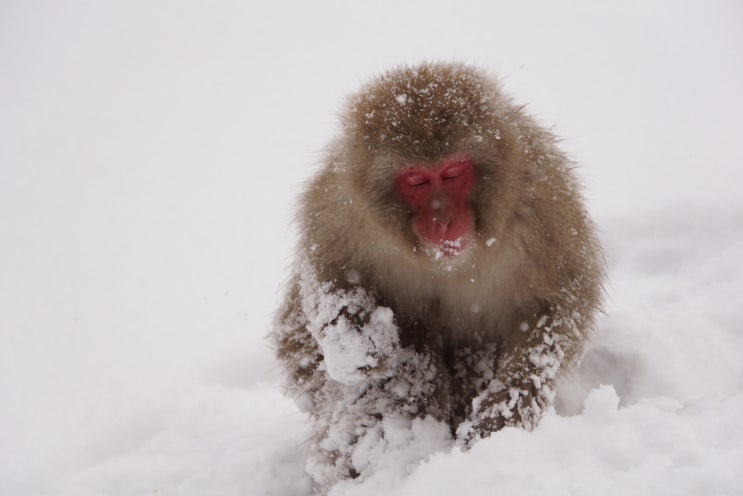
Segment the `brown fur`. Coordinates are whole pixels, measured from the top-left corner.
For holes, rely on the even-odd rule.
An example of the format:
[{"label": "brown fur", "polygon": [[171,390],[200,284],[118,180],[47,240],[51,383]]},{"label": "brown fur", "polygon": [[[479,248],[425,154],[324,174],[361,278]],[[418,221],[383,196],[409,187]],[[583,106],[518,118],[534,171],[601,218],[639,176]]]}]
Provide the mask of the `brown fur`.
[{"label": "brown fur", "polygon": [[[572,165],[554,145],[554,138],[499,92],[494,83],[479,72],[462,66],[431,65],[390,73],[352,99],[343,117],[345,134],[330,148],[328,163],[308,189],[303,199],[299,225],[303,226],[305,246],[317,244],[318,262],[331,278],[341,282],[344,270],[355,269],[362,275],[362,284],[376,289],[385,302],[402,313],[424,319],[447,335],[465,339],[478,332],[503,336],[511,332],[518,309],[528,313],[538,307],[538,302],[567,304],[565,288],[577,294],[581,313],[592,317],[600,300],[601,260],[593,228],[583,208],[579,190],[570,170]],[[408,226],[408,211],[395,196],[393,179],[402,164],[424,160],[432,162],[465,151],[475,158],[480,180],[475,192],[477,247],[470,259],[450,263],[433,261],[421,250],[413,251],[417,241]],[[416,94],[433,82],[438,85],[422,99],[411,97],[403,107],[394,98],[406,92]],[[461,91],[463,103],[444,94],[452,85]],[[441,307],[434,313],[424,311],[436,300]],[[479,304],[483,311],[478,315],[469,311],[472,304]],[[438,119],[440,115],[457,116],[455,120]],[[465,127],[462,115],[470,120]],[[496,238],[488,248],[487,241]]]},{"label": "brown fur", "polygon": [[[603,268],[601,250],[572,172],[573,165],[555,145],[555,138],[502,94],[494,81],[479,70],[456,64],[426,64],[388,72],[350,98],[342,118],[342,134],[328,147],[326,163],[306,188],[298,217],[301,232],[300,251],[322,279],[342,291],[362,286],[393,311],[405,345],[411,343],[441,357],[449,372],[440,376],[446,383],[450,413],[438,414],[456,430],[458,423],[490,406],[483,419],[471,418],[473,427],[463,436],[479,437],[508,424],[532,427],[550,398],[530,389],[530,356],[537,349],[559,357],[560,374],[570,369],[580,355],[600,305]],[[405,165],[434,163],[462,153],[468,154],[476,165],[477,181],[470,200],[476,217],[474,240],[467,252],[459,257],[435,259],[422,249],[410,227],[410,212],[395,194],[394,177]],[[322,373],[322,352],[308,333],[295,287],[286,301],[277,334],[278,353],[298,389],[306,393],[307,377]],[[497,418],[493,405],[508,401],[508,388],[515,383],[524,393],[524,401],[534,400],[540,405],[533,419]],[[483,392],[487,382],[468,373],[468,357],[481,356],[487,349],[498,380],[506,385],[498,394]],[[314,357],[312,366],[299,367],[293,357],[298,353]],[[554,373],[543,376],[552,381]]]}]

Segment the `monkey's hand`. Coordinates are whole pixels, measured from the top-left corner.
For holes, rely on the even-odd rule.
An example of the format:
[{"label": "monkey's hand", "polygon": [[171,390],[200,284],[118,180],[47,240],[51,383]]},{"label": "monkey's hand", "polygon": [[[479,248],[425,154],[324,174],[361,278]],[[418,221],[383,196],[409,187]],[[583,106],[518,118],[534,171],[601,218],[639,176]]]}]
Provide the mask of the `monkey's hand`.
[{"label": "monkey's hand", "polygon": [[531,382],[508,387],[494,380],[488,389],[473,400],[473,413],[471,419],[462,423],[457,429],[457,444],[463,449],[468,449],[477,440],[488,436],[492,433],[508,426],[513,426],[530,430],[536,427],[541,417],[543,410],[551,404],[553,397],[550,387],[538,388]]},{"label": "monkey's hand", "polygon": [[537,426],[544,412],[552,403],[554,399],[553,385],[556,374],[566,356],[566,351],[572,347],[570,336],[576,332],[575,322],[569,317],[562,316],[559,308],[548,315],[540,317],[528,332],[528,337],[511,352],[500,358],[496,374],[485,390],[473,399],[471,417],[459,426],[457,433],[459,445],[466,449],[476,440],[507,426],[513,426],[531,430]]},{"label": "monkey's hand", "polygon": [[399,330],[392,319],[392,309],[378,306],[372,309],[353,313],[345,306],[336,318],[319,328],[317,333],[313,333],[323,351],[325,366],[328,374],[332,379],[345,384],[353,384],[363,380],[388,378],[394,374],[397,361],[396,357],[399,350]]},{"label": "monkey's hand", "polygon": [[400,349],[400,331],[394,320],[392,309],[380,305],[372,295],[362,287],[357,286],[350,289],[336,288],[329,282],[320,282],[311,268],[305,268],[299,282],[303,310],[308,319],[307,328],[318,344],[323,356],[324,366],[329,377],[344,384],[355,384],[363,380],[388,378],[394,375],[398,360],[397,356]]}]

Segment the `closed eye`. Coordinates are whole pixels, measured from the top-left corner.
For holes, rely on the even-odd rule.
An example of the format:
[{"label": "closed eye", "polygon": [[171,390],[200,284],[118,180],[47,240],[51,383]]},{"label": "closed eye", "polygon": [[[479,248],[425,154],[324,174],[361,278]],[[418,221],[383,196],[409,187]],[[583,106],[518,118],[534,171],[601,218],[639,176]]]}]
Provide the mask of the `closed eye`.
[{"label": "closed eye", "polygon": [[405,176],[404,181],[408,186],[414,186],[412,187],[422,186],[430,184],[430,180],[426,175],[416,173],[412,173]]},{"label": "closed eye", "polygon": [[460,164],[456,164],[444,170],[441,174],[442,180],[448,180],[455,179],[461,176],[467,167],[467,166]]}]

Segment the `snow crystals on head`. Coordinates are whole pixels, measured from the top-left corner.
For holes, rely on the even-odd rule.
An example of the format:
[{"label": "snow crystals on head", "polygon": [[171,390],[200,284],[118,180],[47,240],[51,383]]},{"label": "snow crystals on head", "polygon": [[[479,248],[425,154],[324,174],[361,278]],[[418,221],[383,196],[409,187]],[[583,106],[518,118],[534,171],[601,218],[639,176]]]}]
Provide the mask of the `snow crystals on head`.
[{"label": "snow crystals on head", "polygon": [[364,91],[352,98],[350,111],[345,120],[346,127],[354,137],[364,141],[369,150],[375,150],[377,145],[384,141],[392,142],[392,146],[399,144],[401,150],[416,150],[423,158],[430,158],[451,152],[451,147],[464,138],[483,140],[485,135],[491,135],[495,116],[492,107],[496,91],[492,82],[482,73],[466,66],[427,64],[419,67],[391,71],[380,78]]}]

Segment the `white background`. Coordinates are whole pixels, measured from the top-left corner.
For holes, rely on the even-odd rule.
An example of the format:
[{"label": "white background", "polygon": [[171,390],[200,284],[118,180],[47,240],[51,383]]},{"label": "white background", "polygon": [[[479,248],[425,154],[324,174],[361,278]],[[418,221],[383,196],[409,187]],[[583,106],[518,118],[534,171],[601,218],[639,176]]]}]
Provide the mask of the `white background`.
[{"label": "white background", "polygon": [[[580,165],[588,203],[601,229],[610,266],[607,309],[596,344],[574,384],[565,391],[561,415],[551,412],[537,432],[501,432],[466,454],[441,452],[411,475],[337,489],[346,494],[448,494],[447,480],[461,493],[628,494],[741,494],[743,457],[743,307],[743,200],[743,6],[738,2],[576,2],[410,1],[349,2],[137,1],[118,2],[7,0],[0,3],[0,494],[209,494],[282,495],[309,494],[301,462],[306,433],[304,418],[279,391],[271,352],[264,342],[292,253],[291,203],[336,129],[336,114],[345,96],[373,76],[402,63],[461,60],[493,70],[513,97],[565,139],[561,145]],[[599,382],[611,385],[593,392],[583,414],[583,398]]]}]

